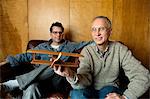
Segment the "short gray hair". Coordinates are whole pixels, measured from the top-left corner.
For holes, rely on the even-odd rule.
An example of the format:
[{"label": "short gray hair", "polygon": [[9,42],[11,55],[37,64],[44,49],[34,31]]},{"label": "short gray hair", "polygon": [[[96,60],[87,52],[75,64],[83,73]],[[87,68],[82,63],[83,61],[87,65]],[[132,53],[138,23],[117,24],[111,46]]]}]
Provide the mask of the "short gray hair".
[{"label": "short gray hair", "polygon": [[109,18],[105,16],[96,16],[93,20],[93,21],[100,18],[105,19],[106,19],[109,26],[110,26],[111,28],[112,24]]}]

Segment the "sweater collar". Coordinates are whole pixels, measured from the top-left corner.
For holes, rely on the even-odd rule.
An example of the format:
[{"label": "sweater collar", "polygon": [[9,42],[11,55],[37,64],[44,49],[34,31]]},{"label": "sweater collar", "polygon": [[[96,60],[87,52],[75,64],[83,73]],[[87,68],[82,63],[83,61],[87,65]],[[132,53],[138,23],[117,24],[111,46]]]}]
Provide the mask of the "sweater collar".
[{"label": "sweater collar", "polygon": [[105,57],[103,56],[107,53],[108,55],[110,53],[111,45],[112,45],[111,41],[109,41],[107,46],[105,50],[103,51],[100,50],[96,44],[94,45],[96,45],[95,50],[99,53],[101,57]]}]

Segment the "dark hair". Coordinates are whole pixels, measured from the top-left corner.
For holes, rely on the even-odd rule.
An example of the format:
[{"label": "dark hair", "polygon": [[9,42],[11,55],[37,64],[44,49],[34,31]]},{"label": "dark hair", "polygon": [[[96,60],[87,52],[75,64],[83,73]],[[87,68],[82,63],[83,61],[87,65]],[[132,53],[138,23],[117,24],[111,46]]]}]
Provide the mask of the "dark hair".
[{"label": "dark hair", "polygon": [[112,24],[109,18],[105,16],[97,16],[92,20],[94,21],[96,19],[101,18],[106,19],[108,23],[110,26],[111,28]]},{"label": "dark hair", "polygon": [[52,24],[50,28],[50,32],[52,33],[52,27],[56,26],[61,28],[62,30],[62,32],[64,32],[64,28],[60,22],[56,22]]}]

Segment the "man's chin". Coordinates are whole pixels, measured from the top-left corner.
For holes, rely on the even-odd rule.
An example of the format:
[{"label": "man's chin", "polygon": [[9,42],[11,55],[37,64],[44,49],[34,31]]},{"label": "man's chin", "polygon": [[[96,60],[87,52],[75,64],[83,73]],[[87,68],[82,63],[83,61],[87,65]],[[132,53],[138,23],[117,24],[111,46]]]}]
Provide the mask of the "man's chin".
[{"label": "man's chin", "polygon": [[97,45],[102,45],[104,42],[99,41],[95,41]]},{"label": "man's chin", "polygon": [[61,43],[63,41],[61,40],[56,40],[57,43]]},{"label": "man's chin", "polygon": [[105,45],[109,42],[105,41],[107,42],[103,41],[96,41],[96,44],[102,46],[100,45]]}]

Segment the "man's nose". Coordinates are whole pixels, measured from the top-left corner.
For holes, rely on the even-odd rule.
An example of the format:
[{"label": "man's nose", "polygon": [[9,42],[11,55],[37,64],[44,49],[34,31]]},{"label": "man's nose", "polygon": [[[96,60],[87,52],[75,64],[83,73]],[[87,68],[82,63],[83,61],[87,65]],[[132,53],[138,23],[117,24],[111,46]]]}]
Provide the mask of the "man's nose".
[{"label": "man's nose", "polygon": [[58,36],[61,36],[62,34],[58,32],[57,33],[56,35]]},{"label": "man's nose", "polygon": [[94,33],[99,36],[100,34],[101,36],[101,31],[99,30],[98,30]]}]

